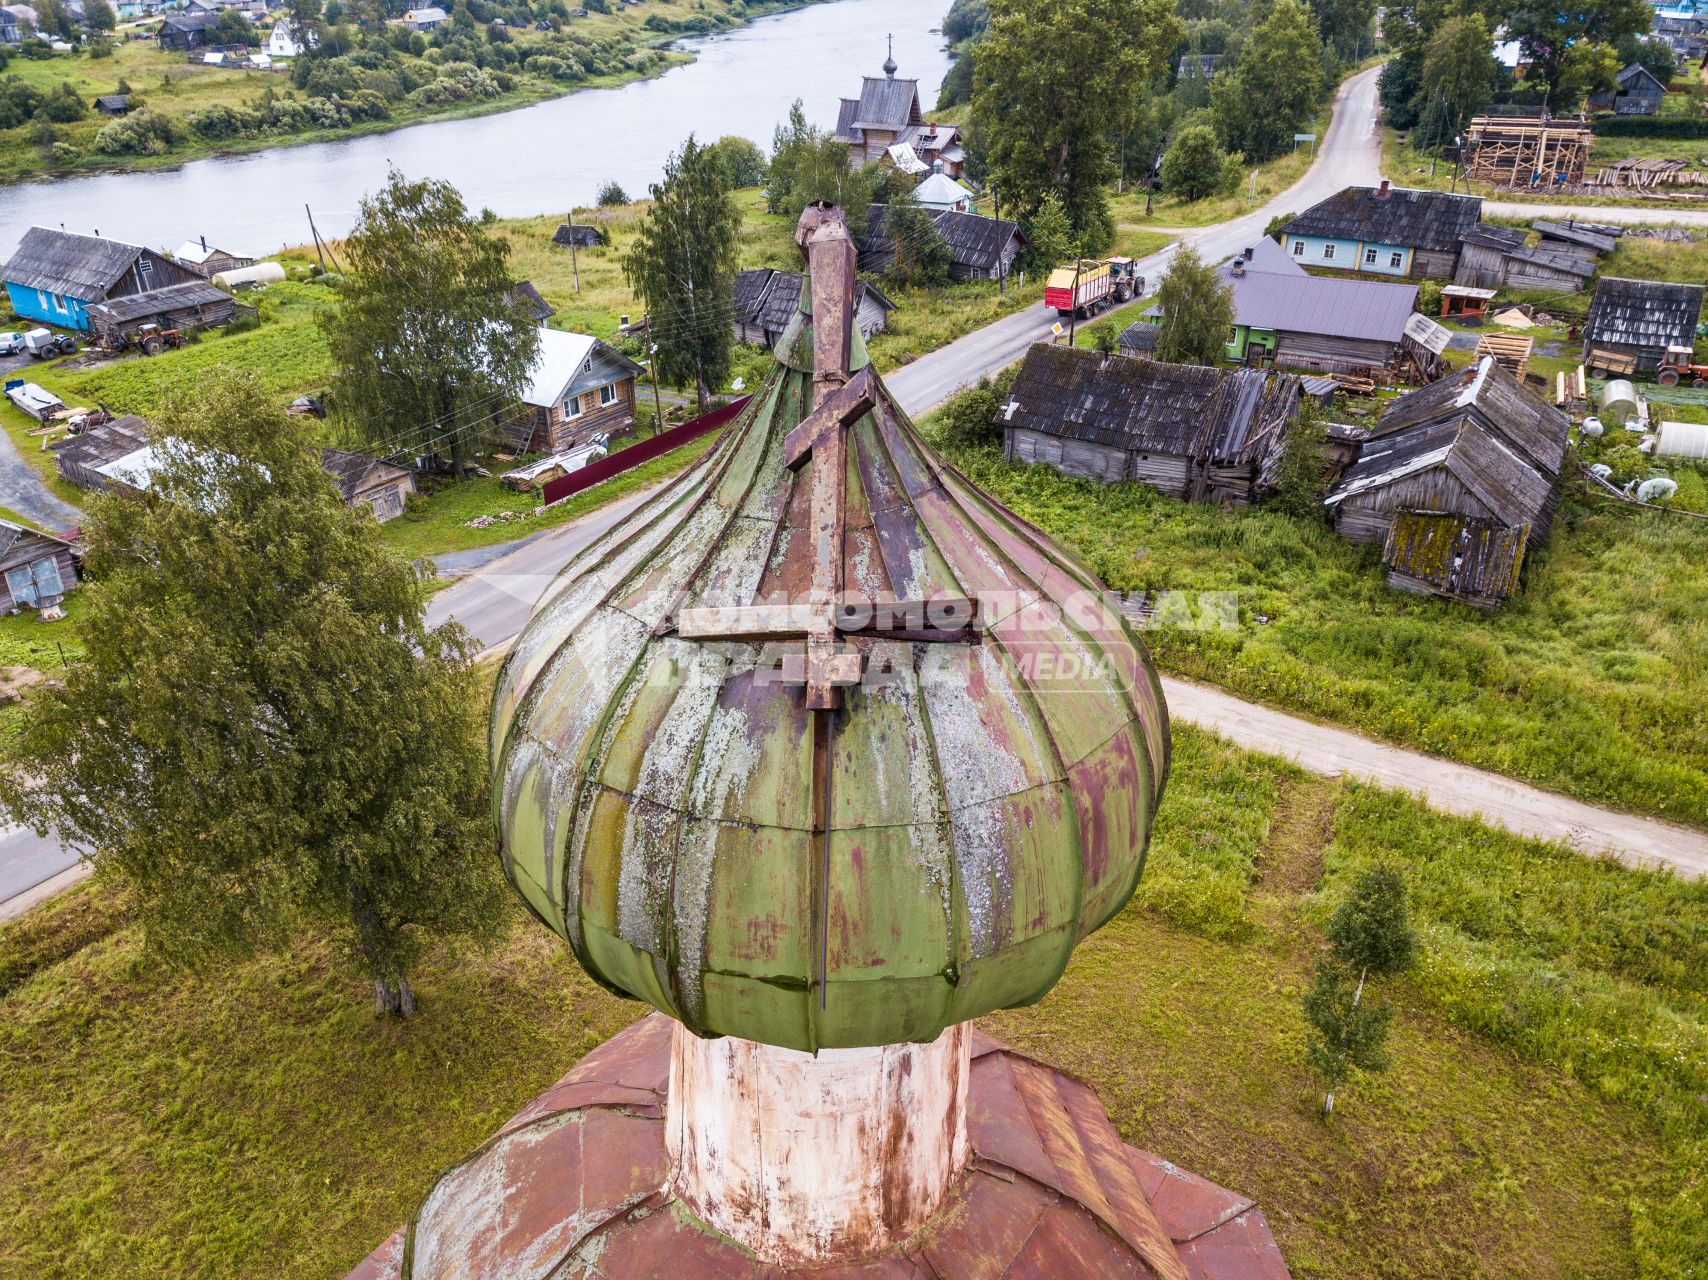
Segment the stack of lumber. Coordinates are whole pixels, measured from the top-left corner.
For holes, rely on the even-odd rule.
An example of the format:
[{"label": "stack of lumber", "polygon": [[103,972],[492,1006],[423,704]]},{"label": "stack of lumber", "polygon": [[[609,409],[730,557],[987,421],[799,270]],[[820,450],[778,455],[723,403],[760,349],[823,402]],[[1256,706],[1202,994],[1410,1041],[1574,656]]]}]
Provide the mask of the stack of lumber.
[{"label": "stack of lumber", "polygon": [[1535,339],[1519,334],[1489,333],[1482,336],[1477,347],[1476,354],[1479,361],[1486,356],[1492,356],[1500,366],[1508,370],[1521,382],[1525,379]]}]

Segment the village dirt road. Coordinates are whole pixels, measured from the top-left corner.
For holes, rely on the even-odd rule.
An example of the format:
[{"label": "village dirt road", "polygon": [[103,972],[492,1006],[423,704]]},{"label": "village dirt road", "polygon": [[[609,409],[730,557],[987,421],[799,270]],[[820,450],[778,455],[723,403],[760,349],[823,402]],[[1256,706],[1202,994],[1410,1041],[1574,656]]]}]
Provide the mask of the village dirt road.
[{"label": "village dirt road", "polygon": [[63,532],[81,523],[83,514],[78,508],[60,499],[47,488],[36,471],[19,453],[10,436],[0,431],[0,505],[49,531]]}]

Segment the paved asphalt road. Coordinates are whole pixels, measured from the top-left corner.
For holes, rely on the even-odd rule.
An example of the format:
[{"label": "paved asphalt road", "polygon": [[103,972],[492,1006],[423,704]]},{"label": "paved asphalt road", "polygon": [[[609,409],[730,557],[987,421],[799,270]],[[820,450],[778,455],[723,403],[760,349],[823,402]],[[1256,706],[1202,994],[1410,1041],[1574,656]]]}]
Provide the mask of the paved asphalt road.
[{"label": "paved asphalt road", "polygon": [[[1242,745],[1289,756],[1306,768],[1332,776],[1353,776],[1420,794],[1440,810],[1482,817],[1522,834],[1564,840],[1587,852],[1606,852],[1637,865],[1671,865],[1687,876],[1708,876],[1708,835],[1588,806],[1501,777],[1386,745],[1237,699],[1212,689],[1171,680],[1167,682],[1170,711],[1180,720],[1204,725]],[[648,499],[650,489],[534,539],[480,567],[433,597],[428,616],[434,626],[453,617],[469,629],[486,649],[500,649],[518,633],[546,585],[574,555]],[[1317,161],[1298,183],[1254,212],[1227,223],[1182,234],[1207,260],[1221,260],[1254,241],[1275,214],[1299,211],[1350,184],[1371,184],[1379,178],[1380,142],[1377,127],[1376,68],[1349,79],[1337,97],[1333,124],[1320,145]],[[1056,317],[1039,307],[996,322],[894,372],[885,381],[907,412],[917,416],[934,408],[961,386],[1018,361],[1032,343],[1046,339]],[[0,832],[0,900],[77,862],[76,855],[23,834]],[[1644,209],[1550,210],[1605,221],[1708,221],[1708,211],[1677,216]],[[1153,280],[1165,267],[1171,247],[1140,262],[1140,272]],[[1541,212],[1534,206],[1484,205],[1490,214]],[[1,478],[0,505],[14,505]]]},{"label": "paved asphalt road", "polygon": [[1595,206],[1485,200],[1482,209],[1484,217],[1573,219],[1592,223],[1597,222],[1624,225],[1677,225],[1693,227],[1708,227],[1708,210],[1637,206]]},{"label": "paved asphalt road", "polygon": [[61,500],[47,488],[36,471],[19,453],[9,434],[0,431],[0,505],[49,530],[59,532],[72,528],[81,523],[83,514],[79,509]]}]

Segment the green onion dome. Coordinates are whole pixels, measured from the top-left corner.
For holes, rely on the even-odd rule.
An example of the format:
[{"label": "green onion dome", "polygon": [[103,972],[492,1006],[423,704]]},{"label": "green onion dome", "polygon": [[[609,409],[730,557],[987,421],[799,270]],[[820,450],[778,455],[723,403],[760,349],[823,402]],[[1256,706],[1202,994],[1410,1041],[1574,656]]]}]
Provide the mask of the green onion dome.
[{"label": "green onion dome", "polygon": [[[865,375],[869,408],[846,428],[839,517],[826,542],[813,512],[815,458],[792,457],[789,436],[815,408],[810,280],[803,282],[802,306],[763,385],[706,457],[579,555],[546,592],[503,669],[492,714],[494,790],[504,868],[518,894],[602,985],[661,1010],[703,1036],[727,1035],[805,1050],[933,1040],[948,1025],[1042,998],[1061,976],[1077,942],[1121,910],[1139,879],[1169,756],[1165,705],[1148,654],[1090,575],[1032,526],[979,490],[926,446],[876,377]],[[802,674],[809,652],[789,609],[822,585],[818,544],[840,556],[835,647],[844,657],[834,709],[811,709]],[[845,374],[863,371],[868,359],[855,332]]]}]

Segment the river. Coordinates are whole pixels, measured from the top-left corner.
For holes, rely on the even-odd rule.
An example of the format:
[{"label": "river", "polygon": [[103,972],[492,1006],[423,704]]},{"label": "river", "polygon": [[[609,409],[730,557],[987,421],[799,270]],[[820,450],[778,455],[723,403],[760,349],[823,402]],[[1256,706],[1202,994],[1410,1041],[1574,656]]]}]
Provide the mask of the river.
[{"label": "river", "polygon": [[500,216],[527,216],[591,204],[598,187],[611,178],[636,197],[660,174],[663,163],[691,132],[708,141],[724,135],[745,135],[768,149],[773,129],[798,96],[815,124],[834,128],[839,97],[858,94],[861,76],[881,74],[886,34],[893,33],[900,76],[919,79],[922,103],[929,111],[950,61],[935,28],[949,0],[839,0],[762,18],[732,32],[680,42],[698,58],[661,76],[613,89],[587,90],[520,109],[471,119],[425,123],[382,134],[197,161],[169,170],[58,179],[0,188],[0,259],[10,255],[29,225],[54,226],[169,249],[197,235],[232,251],[261,255],[310,239],[303,205],[310,206],[322,235],[341,236],[354,224],[359,199],[394,165],[411,177],[436,177],[454,183],[472,209],[490,208]]}]

